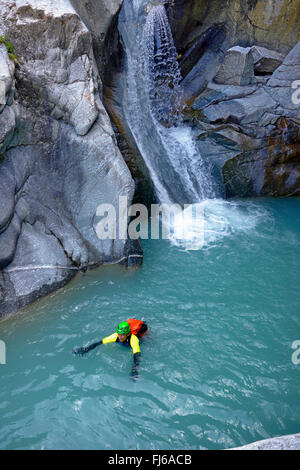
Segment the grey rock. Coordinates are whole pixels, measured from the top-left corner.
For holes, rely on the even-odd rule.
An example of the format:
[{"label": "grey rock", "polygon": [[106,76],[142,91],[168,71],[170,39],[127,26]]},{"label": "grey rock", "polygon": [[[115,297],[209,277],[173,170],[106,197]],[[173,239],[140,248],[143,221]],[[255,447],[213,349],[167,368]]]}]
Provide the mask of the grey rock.
[{"label": "grey rock", "polygon": [[300,105],[292,100],[293,95],[297,90],[292,86],[296,83],[300,83],[299,65],[299,42],[290,52],[266,83],[262,81],[250,86],[238,86],[210,83],[195,100],[190,109],[186,114],[186,120],[199,130],[198,146],[201,153],[208,156],[214,167],[218,180],[224,183],[227,197],[280,196],[291,196],[300,194],[300,172],[299,149]]},{"label": "grey rock", "polygon": [[0,165],[0,182],[1,180],[0,189],[0,233],[7,229],[8,226],[13,217],[15,205],[15,179],[13,175],[2,165]]},{"label": "grey rock", "polygon": [[235,46],[228,50],[225,56],[224,62],[219,69],[216,75],[214,80],[216,83],[223,84],[243,86],[244,85],[250,85],[256,82],[254,74],[254,68],[253,57],[251,52],[251,48],[246,48]]},{"label": "grey rock", "polygon": [[216,72],[216,70],[220,60],[216,53],[210,50],[208,50],[201,58],[189,73],[183,80],[181,84],[184,91],[184,98],[186,102],[190,102],[204,90],[208,84],[209,80],[212,80]]},{"label": "grey rock", "polygon": [[105,56],[107,53],[107,49],[106,38],[110,28],[124,0],[85,0],[84,2],[81,0],[70,0],[74,8],[91,33],[93,40],[93,44],[97,59],[97,64],[101,74],[104,72],[104,66]]},{"label": "grey rock", "polygon": [[[184,87],[189,105],[191,99],[196,97],[198,88],[198,96],[203,89],[203,83],[212,81],[228,50],[237,45],[243,46],[256,44],[261,45],[271,51],[276,50],[286,55],[296,41],[300,41],[300,23],[299,16],[295,13],[298,7],[297,0],[275,0],[274,8],[270,10],[268,2],[261,0],[242,2],[238,0],[232,0],[225,2],[218,0],[211,0],[207,2],[200,0],[173,0],[167,3],[167,10],[176,48],[179,52],[181,70],[184,78],[191,73],[190,77],[187,82],[188,88]],[[213,52],[214,56],[211,61],[207,75],[206,68],[200,66],[202,58],[209,52]],[[214,65],[215,71],[213,77],[209,76]],[[262,81],[261,75],[258,80]],[[243,83],[237,81],[238,85]]]},{"label": "grey rock", "polygon": [[[13,262],[2,271],[9,279],[9,281],[14,290],[15,302],[20,308],[46,294],[62,286],[77,273],[68,257],[67,257],[61,244],[55,237],[46,233],[43,223],[38,221],[33,225],[23,222],[22,228]],[[10,309],[10,305],[6,305],[6,313],[11,313]]]},{"label": "grey rock", "polygon": [[21,227],[20,220],[17,214],[15,214],[8,227],[5,231],[0,237],[0,269],[2,269],[12,262],[14,257],[17,243],[20,232]]},{"label": "grey rock", "polygon": [[14,36],[14,43],[22,58],[22,66],[18,69],[17,78],[24,90],[24,94],[43,102],[46,107],[50,108],[53,112],[52,116],[57,119],[63,118],[65,122],[72,124],[79,135],[85,135],[93,125],[98,116],[97,100],[98,88],[98,74],[92,49],[91,35],[70,4],[62,0],[55,2],[45,2],[41,7],[31,0],[22,0],[15,3],[15,8],[11,10],[11,30],[10,34]]},{"label": "grey rock", "polygon": [[289,86],[293,80],[299,79],[300,55],[300,40],[291,50],[288,54],[284,60],[282,64],[273,74],[268,83],[269,86]]},{"label": "grey rock", "polygon": [[[214,25],[208,28],[202,35],[193,41],[190,46],[180,59],[180,66],[182,77],[185,78],[189,73],[209,51],[212,52],[217,53],[218,49],[222,46],[226,36],[226,31],[223,25]],[[218,62],[217,60],[216,66],[217,68]],[[177,33],[174,31],[175,35]]]},{"label": "grey rock", "polygon": [[244,196],[248,197],[257,196],[290,196],[299,194],[300,190],[299,133],[299,126],[295,122],[284,117],[278,118],[277,115],[277,120],[274,126],[269,126],[262,129],[265,135],[262,138],[259,145],[255,147],[251,145],[247,147],[243,146],[240,147],[240,154],[226,162],[222,169],[223,176],[226,187],[226,192],[228,196]]},{"label": "grey rock", "polygon": [[14,110],[11,106],[5,106],[4,109],[0,115],[0,155],[4,153],[5,149],[9,143],[12,137],[16,122],[16,118]]},{"label": "grey rock", "polygon": [[255,85],[249,86],[238,86],[217,84],[210,81],[205,90],[195,99],[191,106],[195,110],[199,110],[208,107],[209,105],[218,104],[219,102],[242,98],[252,94],[257,91],[257,87]]},{"label": "grey rock", "polygon": [[86,55],[79,57],[76,61],[72,63],[70,67],[69,78],[69,84],[80,81],[86,81],[88,78],[88,67],[86,70],[86,65],[88,65],[89,61],[89,59],[87,55]]},{"label": "grey rock", "polygon": [[243,45],[249,45],[258,44],[272,50],[278,50],[285,54],[300,40],[300,19],[298,13],[299,5],[297,0],[272,0],[272,9],[266,0],[253,0],[249,1],[229,0],[225,2],[221,0],[173,0],[168,3],[168,14],[177,50],[186,50],[191,48],[193,43],[203,36],[212,28],[222,25],[226,32],[226,36],[221,45],[225,50],[238,44]]},{"label": "grey rock", "polygon": [[298,88],[299,90],[300,78],[300,42],[298,42],[285,58],[281,66],[275,70],[267,84],[266,90],[272,97],[275,100],[286,110],[287,115],[300,118],[300,106],[297,100],[293,99]]},{"label": "grey rock", "polygon": [[194,110],[200,110],[212,104],[222,101],[225,97],[225,95],[221,92],[220,91],[211,89],[208,84],[206,89],[199,95],[197,97],[193,102],[190,107]]},{"label": "grey rock", "polygon": [[253,122],[258,122],[266,112],[274,109],[277,105],[275,101],[262,89],[258,89],[257,91],[245,97],[227,100],[214,105],[210,105],[203,110],[203,115],[211,122],[222,121],[226,122],[230,119],[232,122],[245,124]]},{"label": "grey rock", "polygon": [[255,442],[244,446],[231,449],[232,450],[300,450],[300,434],[293,434],[291,435],[283,436],[267,439],[260,441]]},{"label": "grey rock", "polygon": [[5,44],[0,44],[0,105],[5,105],[7,101],[7,96],[12,87],[13,83],[15,66],[13,62],[9,58]]},{"label": "grey rock", "polygon": [[281,65],[283,61],[285,56],[275,51],[270,50],[266,48],[258,46],[252,46],[251,51],[253,57],[255,74],[259,75],[260,74],[271,74]]},{"label": "grey rock", "polygon": [[95,104],[95,100],[93,87],[93,83],[91,80],[84,89],[82,96],[80,98],[79,103],[75,107],[71,114],[70,118],[70,122],[74,127],[78,135],[83,136],[88,132],[93,125],[96,120],[98,116],[98,110]]},{"label": "grey rock", "polygon": [[96,236],[97,208],[101,203],[112,203],[117,209],[119,196],[126,196],[131,205],[135,187],[129,171],[116,144],[116,139],[108,116],[100,99],[98,83],[101,86],[93,52],[91,35],[68,1],[46,2],[39,4],[33,0],[4,0],[4,8],[0,14],[0,24],[5,24],[20,60],[16,73],[17,87],[0,114],[1,133],[0,180],[0,316],[12,313],[40,297],[64,285],[81,269],[85,270],[106,263],[121,263],[127,266],[140,265],[142,258],[140,243],[123,240],[102,241]]},{"label": "grey rock", "polygon": [[206,132],[199,136],[197,141],[197,145],[200,154],[205,156],[205,159],[211,163],[213,168],[212,173],[214,180],[218,185],[215,189],[215,193],[221,197],[225,197],[225,192],[222,186],[222,170],[224,165],[228,160],[233,158],[240,153],[239,146],[233,140],[226,137],[217,132],[209,131],[211,132]]},{"label": "grey rock", "polygon": [[[101,203],[111,203],[118,209],[118,196],[127,196],[131,202],[134,191],[134,185],[129,171],[121,157],[119,150],[113,143],[112,129],[108,126],[107,133],[102,130],[98,122],[88,135],[82,139],[74,134],[70,135],[67,127],[62,128],[58,145],[59,166],[64,169],[64,176],[63,197],[70,210],[73,222],[88,244],[93,247],[89,262],[97,264],[105,259],[107,261],[112,258],[119,258],[123,257],[124,242],[118,240],[112,241],[100,241],[96,235],[96,226],[97,220],[95,216],[97,208]],[[78,195],[75,200],[74,194]],[[73,159],[69,160],[72,154]]]}]

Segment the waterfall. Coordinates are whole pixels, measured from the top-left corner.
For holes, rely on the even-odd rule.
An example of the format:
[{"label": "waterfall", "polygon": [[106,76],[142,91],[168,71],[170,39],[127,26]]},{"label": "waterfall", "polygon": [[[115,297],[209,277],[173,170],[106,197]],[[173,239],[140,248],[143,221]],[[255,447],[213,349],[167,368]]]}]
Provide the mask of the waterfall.
[{"label": "waterfall", "polygon": [[131,133],[147,166],[153,182],[158,200],[162,203],[172,204],[177,203],[182,205],[197,203],[205,199],[215,198],[217,194],[209,163],[203,159],[195,142],[195,137],[191,128],[184,125],[181,117],[182,103],[182,93],[180,87],[181,76],[171,30],[163,3],[154,5],[144,0],[125,0],[122,7],[119,18],[119,33],[126,55],[126,72],[122,107]]},{"label": "waterfall", "polygon": [[[189,126],[185,125],[181,117],[182,103],[182,92],[180,88],[181,76],[171,31],[163,0],[124,0],[119,17],[119,33],[126,56],[122,87],[123,92],[122,109],[127,123],[127,127],[139,150],[151,176],[159,203],[169,204],[191,205],[175,217],[174,232],[170,239],[173,244],[189,250],[196,250],[212,246],[234,233],[244,231],[249,225],[249,216],[243,204],[227,201],[222,198],[223,190],[212,176],[212,169],[208,159],[201,155],[196,143],[197,136]],[[194,217],[190,210],[194,210],[194,203],[203,210],[199,217]],[[254,224],[258,217],[254,214],[253,218]]]},{"label": "waterfall", "polygon": [[143,32],[143,58],[145,77],[149,95],[149,104],[151,112],[157,120],[168,127],[177,124],[181,121],[181,115],[183,98],[180,83],[182,79],[177,58],[177,54],[168,20],[164,6],[160,5],[151,9],[147,17]]}]

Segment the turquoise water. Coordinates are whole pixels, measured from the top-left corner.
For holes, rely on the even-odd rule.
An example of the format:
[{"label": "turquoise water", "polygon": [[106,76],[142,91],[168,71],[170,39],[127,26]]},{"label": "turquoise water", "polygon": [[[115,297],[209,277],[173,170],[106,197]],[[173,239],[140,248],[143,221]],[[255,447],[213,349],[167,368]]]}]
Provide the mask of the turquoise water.
[{"label": "turquoise water", "polygon": [[[300,339],[299,291],[300,257],[300,199],[257,199],[224,205],[224,221],[219,232],[210,231],[207,242],[201,250],[188,251],[167,241],[143,241],[144,263],[139,270],[128,271],[119,266],[105,267],[80,275],[66,287],[24,310],[22,314],[0,322],[0,339],[7,343],[7,365],[0,365],[1,380],[0,397],[0,449],[223,449],[278,435],[300,432],[300,366],[292,363],[292,342]],[[132,316],[147,320],[151,330],[142,343],[142,359],[138,382],[130,381],[132,352],[119,344],[103,345],[82,358],[71,355],[72,347],[86,344],[111,333],[118,322]]]}]

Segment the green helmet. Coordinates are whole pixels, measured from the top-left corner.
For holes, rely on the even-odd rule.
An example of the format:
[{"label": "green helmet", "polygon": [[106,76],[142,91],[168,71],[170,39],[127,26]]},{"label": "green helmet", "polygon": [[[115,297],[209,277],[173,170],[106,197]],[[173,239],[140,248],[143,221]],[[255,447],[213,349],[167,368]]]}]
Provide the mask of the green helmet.
[{"label": "green helmet", "polygon": [[130,334],[130,326],[128,322],[123,322],[119,324],[116,330],[117,333],[121,335],[126,335]]}]

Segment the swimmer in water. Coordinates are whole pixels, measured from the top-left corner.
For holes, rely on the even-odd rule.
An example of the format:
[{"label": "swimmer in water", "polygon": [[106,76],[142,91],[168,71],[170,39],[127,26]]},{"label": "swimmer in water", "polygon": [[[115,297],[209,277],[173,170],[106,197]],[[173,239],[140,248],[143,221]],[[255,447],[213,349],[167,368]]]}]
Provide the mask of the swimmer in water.
[{"label": "swimmer in water", "polygon": [[148,327],[146,323],[140,320],[134,319],[130,319],[126,321],[119,324],[116,330],[116,332],[98,342],[96,342],[86,347],[74,348],[72,352],[76,355],[81,355],[85,354],[94,349],[98,346],[102,344],[106,344],[115,342],[119,342],[125,345],[130,345],[132,349],[134,359],[131,375],[135,380],[138,376],[138,369],[140,362],[140,354],[141,356],[139,338],[142,338],[147,331]]}]

